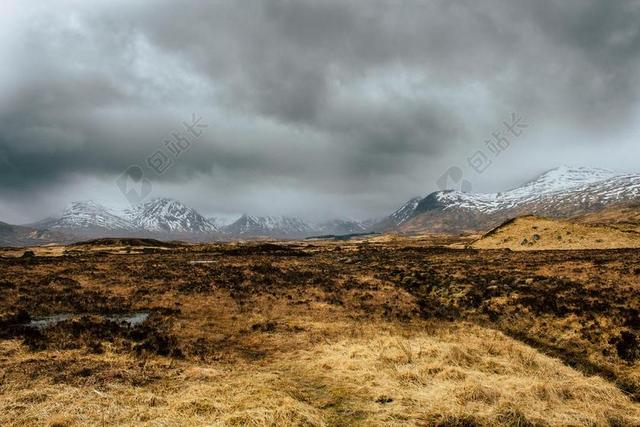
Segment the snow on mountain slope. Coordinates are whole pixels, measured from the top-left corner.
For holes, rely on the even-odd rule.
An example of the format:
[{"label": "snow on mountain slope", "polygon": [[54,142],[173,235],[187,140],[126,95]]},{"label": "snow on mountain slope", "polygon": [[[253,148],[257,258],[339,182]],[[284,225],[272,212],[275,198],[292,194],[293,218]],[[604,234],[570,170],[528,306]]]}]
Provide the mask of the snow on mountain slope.
[{"label": "snow on mountain slope", "polygon": [[119,231],[130,231],[136,229],[132,222],[118,216],[111,210],[104,206],[94,201],[80,201],[78,202],[73,202],[63,213],[59,218],[50,218],[33,225],[37,228],[42,229],[92,230]]},{"label": "snow on mountain slope", "polygon": [[78,235],[96,235],[160,233],[188,233],[195,234],[222,233],[232,236],[246,236],[298,237],[321,233],[344,234],[364,231],[365,227],[356,221],[344,220],[334,220],[318,225],[313,225],[299,218],[279,216],[253,216],[245,215],[233,222],[206,218],[193,209],[177,201],[166,198],[159,198],[124,211],[120,217],[111,210],[93,201],[75,202],[58,218],[50,218],[31,225],[39,230],[52,229],[63,229],[71,231]]},{"label": "snow on mountain slope", "polygon": [[[618,175],[608,170],[581,167],[575,168],[563,166],[546,172],[536,179],[517,188],[502,193],[484,194],[472,194],[455,191],[436,192],[436,199],[444,205],[444,209],[463,209],[474,210],[489,214],[546,200],[563,199],[581,194],[584,199],[617,191],[631,197],[633,192],[621,179],[637,175]],[[609,199],[615,199],[611,193]],[[421,210],[422,204],[417,209]]]},{"label": "snow on mountain slope", "polygon": [[421,199],[418,197],[416,197],[411,199],[407,202],[400,208],[390,215],[390,217],[396,225],[401,225],[412,217]]},{"label": "snow on mountain slope", "polygon": [[219,231],[217,227],[212,224],[195,210],[175,200],[164,198],[158,198],[126,211],[126,214],[132,223],[139,229],[151,232],[182,233],[209,233]]},{"label": "snow on mountain slope", "polygon": [[299,218],[278,216],[251,216],[245,214],[236,221],[223,229],[226,234],[242,236],[301,236],[314,232],[314,227]]},{"label": "snow on mountain slope", "polygon": [[615,203],[640,200],[640,174],[618,174],[602,169],[563,166],[546,172],[536,179],[516,188],[501,193],[485,194],[470,194],[457,191],[444,191],[431,193],[427,197],[411,199],[389,216],[374,224],[339,219],[319,224],[312,224],[295,217],[244,215],[232,223],[223,226],[202,216],[195,210],[175,200],[160,198],[126,211],[125,215],[120,216],[104,206],[93,201],[75,202],[59,217],[46,219],[30,226],[39,230],[51,230],[62,229],[78,235],[88,234],[111,235],[150,233],[192,233],[196,234],[221,233],[231,236],[241,236],[302,237],[317,234],[347,234],[368,231],[382,231],[389,230],[412,231],[454,232],[479,230],[493,226],[506,219],[525,214],[531,214],[554,217],[563,217],[592,212]]},{"label": "snow on mountain slope", "polygon": [[411,219],[400,227],[405,231],[460,231],[480,229],[496,225],[503,220],[525,214],[530,214],[554,217],[565,217],[593,211],[611,204],[635,200],[640,198],[640,174],[619,174],[601,169],[563,166],[546,172],[538,178],[519,187],[502,193],[484,194],[470,194],[457,191],[445,191],[432,193],[419,202]]},{"label": "snow on mountain slope", "polygon": [[549,193],[557,191],[563,191],[571,188],[603,181],[619,175],[609,170],[597,168],[579,167],[575,167],[564,165],[557,168],[547,171],[534,180],[506,193],[519,194],[544,193]]}]

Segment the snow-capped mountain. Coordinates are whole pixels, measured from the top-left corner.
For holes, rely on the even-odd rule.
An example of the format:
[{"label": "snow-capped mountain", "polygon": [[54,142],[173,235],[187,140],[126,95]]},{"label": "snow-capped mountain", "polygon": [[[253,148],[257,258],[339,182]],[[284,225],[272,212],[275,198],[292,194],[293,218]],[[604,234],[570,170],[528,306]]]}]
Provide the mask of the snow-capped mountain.
[{"label": "snow-capped mountain", "polygon": [[395,230],[403,224],[415,216],[418,205],[422,199],[421,197],[414,197],[406,202],[397,210],[390,215],[381,219],[374,220],[364,224],[367,231],[384,231]]},{"label": "snow-capped mountain", "polygon": [[121,215],[95,201],[74,202],[59,216],[25,226],[32,229],[58,231],[76,236],[177,235],[196,240],[209,239],[214,236],[239,237],[288,237],[293,238],[324,234],[349,234],[369,231],[448,232],[482,231],[496,226],[507,219],[527,214],[551,217],[570,217],[597,211],[612,204],[640,200],[640,174],[619,174],[601,169],[563,166],[546,172],[535,179],[509,191],[489,194],[473,194],[456,191],[434,192],[423,198],[412,198],[391,215],[376,223],[361,223],[356,221],[339,219],[318,224],[310,223],[296,217],[244,215],[232,223],[223,224],[214,219],[207,219],[195,210],[175,200],[164,198],[155,199],[126,211]]},{"label": "snow-capped mountain", "polygon": [[[436,192],[438,201],[448,206],[476,210],[487,213],[513,208],[537,201],[554,194],[559,194],[562,198],[569,192],[583,192],[591,185],[606,182],[617,177],[615,173],[607,170],[592,168],[563,166],[546,172],[534,180],[514,189],[502,193],[484,194],[474,194],[455,191]],[[420,203],[416,210],[421,211]]]},{"label": "snow-capped mountain", "polygon": [[412,217],[399,228],[405,231],[460,231],[477,230],[494,226],[509,218],[526,214],[532,214],[553,217],[569,217],[600,209],[608,205],[640,199],[640,174],[617,174],[607,170],[591,168],[563,166],[546,172],[536,179],[514,189],[502,193],[482,194],[473,194],[456,191],[444,191],[432,193],[420,200]]},{"label": "snow-capped mountain", "polygon": [[42,221],[28,225],[39,230],[64,230],[80,236],[84,235],[89,236],[102,235],[106,236],[117,235],[141,235],[147,233],[156,233],[172,234],[191,233],[195,234],[219,232],[218,228],[192,208],[188,207],[177,201],[163,198],[153,200],[119,214],[95,201],[74,202],[66,209],[60,217],[48,218]]},{"label": "snow-capped mountain", "polygon": [[397,225],[401,225],[412,217],[420,201],[420,197],[415,197],[406,202],[403,206],[390,215],[390,219]]},{"label": "snow-capped mountain", "polygon": [[398,209],[390,215],[381,219],[372,221],[372,222],[365,226],[368,230],[377,231],[381,231],[394,229],[405,223],[415,215],[417,206],[422,199],[419,197],[415,197],[409,200]]},{"label": "snow-capped mountain", "polygon": [[532,194],[549,193],[557,191],[562,191],[587,184],[601,182],[619,175],[612,171],[606,169],[564,165],[559,167],[552,169],[544,173],[535,179],[519,187],[506,193],[516,196],[519,194],[523,196]]},{"label": "snow-capped mountain", "polygon": [[80,201],[72,203],[65,209],[61,216],[56,218],[49,218],[31,225],[37,229],[68,230],[82,232],[112,232],[133,231],[136,227],[132,222],[115,214],[112,210],[94,201]]},{"label": "snow-capped mountain", "polygon": [[244,214],[236,221],[222,229],[226,234],[238,236],[246,236],[250,237],[261,236],[279,237],[280,236],[305,236],[314,232],[315,228],[300,218],[277,216],[252,216]]},{"label": "snow-capped mountain", "polygon": [[128,210],[125,213],[129,219],[138,229],[150,232],[169,233],[211,233],[219,231],[217,227],[211,223],[194,209],[174,200],[165,198],[158,198]]},{"label": "snow-capped mountain", "polygon": [[75,202],[59,217],[47,219],[29,226],[39,230],[51,230],[60,229],[78,236],[115,236],[174,235],[180,238],[196,239],[209,238],[214,236],[241,237],[303,237],[316,234],[346,234],[364,232],[366,227],[356,221],[346,220],[334,220],[318,225],[309,223],[299,218],[279,216],[255,216],[245,215],[232,222],[213,218],[207,219],[195,210],[175,200],[164,198],[158,198],[124,211],[120,216],[114,211],[96,202],[91,201]]}]

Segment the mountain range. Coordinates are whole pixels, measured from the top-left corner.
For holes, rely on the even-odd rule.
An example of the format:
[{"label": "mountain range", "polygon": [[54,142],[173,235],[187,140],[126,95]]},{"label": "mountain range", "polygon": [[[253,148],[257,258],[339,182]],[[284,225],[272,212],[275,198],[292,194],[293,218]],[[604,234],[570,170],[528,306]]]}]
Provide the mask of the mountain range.
[{"label": "mountain range", "polygon": [[337,219],[317,224],[296,217],[276,216],[260,216],[244,215],[229,224],[215,218],[206,218],[195,210],[175,200],[164,198],[158,198],[119,213],[95,201],[82,201],[74,202],[58,217],[52,217],[24,226],[30,229],[56,231],[59,235],[85,237],[108,236],[133,236],[170,237],[191,240],[204,240],[235,237],[242,238],[270,237],[283,238],[300,238],[318,234],[343,234],[360,233],[366,231],[366,226],[357,221]]},{"label": "mountain range", "polygon": [[610,205],[640,200],[640,174],[618,174],[604,169],[563,166],[546,172],[537,178],[518,187],[501,193],[474,194],[451,190],[434,192],[424,197],[413,197],[387,217],[363,222],[341,219],[320,223],[309,222],[297,217],[243,215],[232,223],[226,223],[214,218],[207,218],[192,208],[172,199],[158,198],[122,212],[117,212],[94,201],[73,202],[61,215],[23,226],[16,226],[0,223],[0,245],[19,245],[52,241],[62,241],[99,236],[144,236],[198,240],[269,237],[280,238],[300,238],[316,235],[338,235],[368,232],[431,233],[460,233],[486,231],[511,218],[531,214],[549,217],[566,218],[598,211]]},{"label": "mountain range", "polygon": [[405,233],[429,231],[436,233],[455,233],[485,231],[494,227],[508,219],[523,215],[535,215],[556,218],[566,218],[597,211],[615,204],[636,201],[640,198],[640,174],[618,174],[604,169],[562,166],[544,173],[536,179],[516,188],[505,192],[486,194],[471,194],[458,191],[442,191],[432,193],[420,200],[416,205],[408,220],[398,224],[397,230]]}]

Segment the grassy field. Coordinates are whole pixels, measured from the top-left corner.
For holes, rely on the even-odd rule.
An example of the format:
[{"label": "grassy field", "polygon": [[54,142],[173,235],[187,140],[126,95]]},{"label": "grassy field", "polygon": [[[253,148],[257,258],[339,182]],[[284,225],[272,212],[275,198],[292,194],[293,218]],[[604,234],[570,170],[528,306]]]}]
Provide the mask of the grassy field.
[{"label": "grassy field", "polygon": [[511,220],[496,228],[471,244],[474,249],[508,249],[516,251],[533,250],[569,250],[635,248],[640,248],[640,233],[634,230],[621,229],[616,226],[599,224],[579,223],[556,219],[542,218],[534,216],[523,216]]},{"label": "grassy field", "polygon": [[[635,250],[530,251],[470,250],[435,247],[444,242],[425,239],[378,238],[360,242],[263,243],[165,246],[143,241],[106,241],[80,246],[33,248],[33,256],[22,257],[24,250],[3,250],[0,257],[0,425],[80,425],[388,425],[491,426],[566,425],[613,426],[640,425],[640,350],[638,332],[640,325],[640,253]],[[40,330],[26,326],[31,319],[73,312],[73,317]],[[148,313],[146,322],[134,326],[110,321],[106,314]]]}]

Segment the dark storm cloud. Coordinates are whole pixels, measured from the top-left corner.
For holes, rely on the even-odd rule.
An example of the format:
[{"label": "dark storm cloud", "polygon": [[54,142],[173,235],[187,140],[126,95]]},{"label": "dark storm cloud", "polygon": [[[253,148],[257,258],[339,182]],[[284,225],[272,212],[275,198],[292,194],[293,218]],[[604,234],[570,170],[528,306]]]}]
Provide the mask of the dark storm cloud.
[{"label": "dark storm cloud", "polygon": [[[114,177],[132,163],[141,163],[161,143],[164,137],[194,113],[204,117],[209,126],[201,142],[156,181],[172,183],[225,175],[239,191],[244,187],[290,185],[313,192],[365,191],[376,194],[375,188],[404,183],[398,176],[418,180],[438,174],[414,169],[419,162],[445,170],[448,157],[482,141],[480,135],[513,111],[523,112],[542,129],[548,124],[587,130],[594,135],[625,129],[635,120],[640,92],[640,1],[569,0],[565,1],[412,1],[263,0],[202,2],[168,1],[104,2],[58,1],[38,5],[15,1],[7,2],[0,53],[7,59],[0,77],[0,194],[41,188],[72,175]],[[430,190],[424,182],[414,187]],[[592,141],[575,142],[577,148]]]},{"label": "dark storm cloud", "polygon": [[[265,115],[271,115],[288,122],[304,121],[315,125],[319,115],[331,106],[330,98],[336,90],[349,90],[350,84],[382,68],[399,65],[423,74],[429,84],[452,89],[465,82],[476,81],[491,85],[494,95],[512,100],[536,98],[532,107],[570,109],[577,119],[594,117],[594,113],[605,113],[605,117],[614,117],[634,104],[638,89],[639,2],[574,1],[564,2],[449,1],[359,2],[264,1],[213,7],[197,1],[187,8],[157,8],[157,13],[142,18],[149,37],[158,45],[183,57],[212,79],[221,79],[230,101]],[[331,85],[335,80],[344,85],[337,88]],[[192,29],[184,32],[185,21]]]}]

